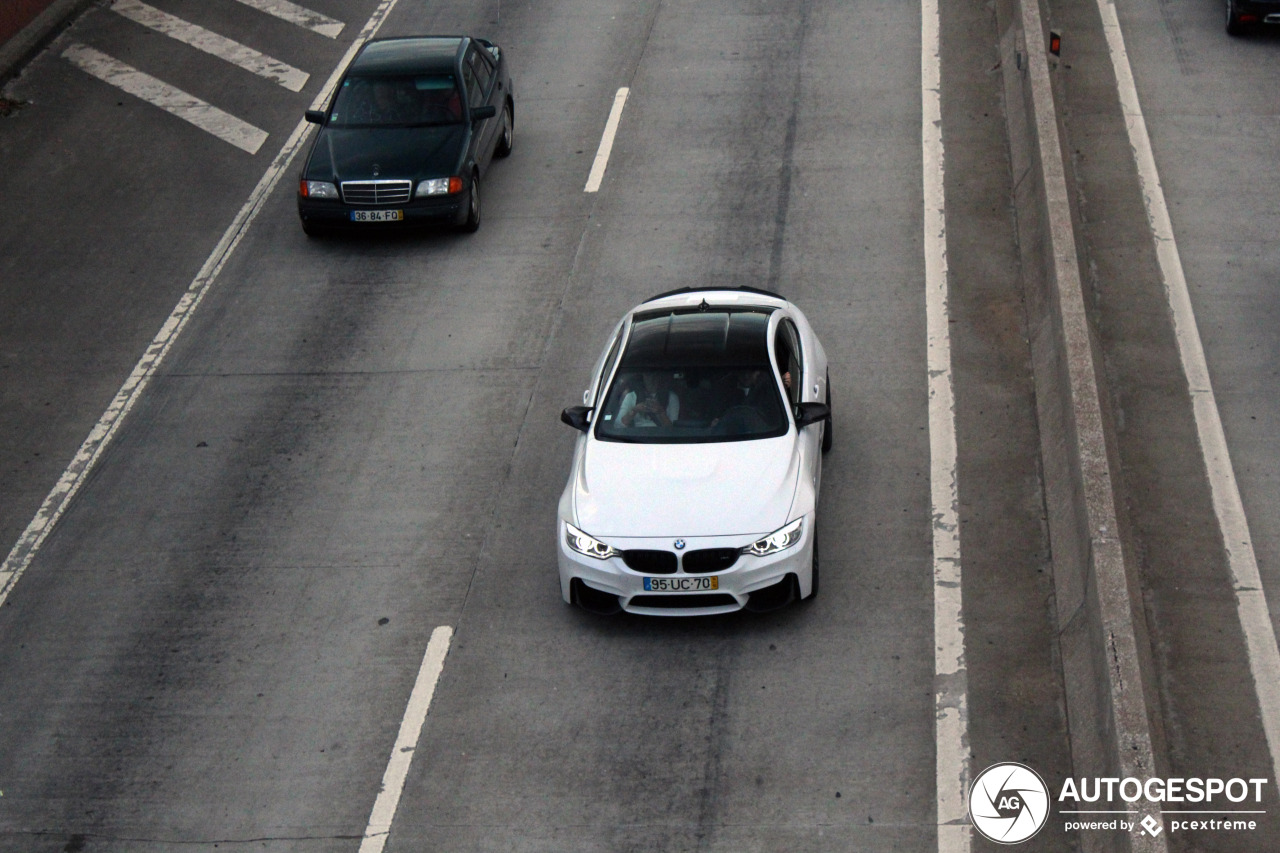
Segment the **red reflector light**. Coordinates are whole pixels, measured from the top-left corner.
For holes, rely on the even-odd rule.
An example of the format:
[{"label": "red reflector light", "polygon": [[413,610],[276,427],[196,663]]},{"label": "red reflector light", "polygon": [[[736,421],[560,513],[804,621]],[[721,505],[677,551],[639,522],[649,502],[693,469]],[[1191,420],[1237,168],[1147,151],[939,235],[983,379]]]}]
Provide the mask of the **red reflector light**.
[{"label": "red reflector light", "polygon": [[300,182],[299,192],[300,196],[304,197],[308,197],[308,182],[303,178]]},{"label": "red reflector light", "polygon": [[1259,16],[1250,14],[1241,14],[1238,20],[1242,23],[1255,23],[1260,20]]},{"label": "red reflector light", "polygon": [[448,192],[451,194],[461,192],[463,185],[462,178],[454,176],[449,178]]}]

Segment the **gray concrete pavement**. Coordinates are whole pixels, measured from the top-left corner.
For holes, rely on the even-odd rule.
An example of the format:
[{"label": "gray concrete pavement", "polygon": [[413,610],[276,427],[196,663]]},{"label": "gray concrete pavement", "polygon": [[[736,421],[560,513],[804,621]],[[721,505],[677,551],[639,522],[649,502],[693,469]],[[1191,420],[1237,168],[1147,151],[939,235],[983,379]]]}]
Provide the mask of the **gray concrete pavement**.
[{"label": "gray concrete pavement", "polygon": [[[0,614],[0,849],[118,851],[188,849],[355,850],[428,637],[437,624],[457,629],[391,837],[388,850],[917,850],[934,848],[934,680],[920,180],[919,11],[893,3],[555,3],[518,7],[401,1],[383,32],[482,31],[508,48],[518,76],[517,149],[486,181],[486,221],[478,235],[308,241],[298,229],[289,180],[280,185],[92,479]],[[571,436],[555,415],[579,396],[611,322],[638,299],[686,283],[772,284],[809,311],[831,355],[838,437],[823,478],[824,589],[818,601],[771,615],[679,622],[589,617],[560,603],[554,570],[553,509],[567,469]],[[14,538],[253,185],[273,149],[249,157],[112,92],[47,54],[20,83],[34,105],[0,128],[0,152],[31,167],[2,175],[4,199],[42,199],[0,234],[5,252],[6,391],[5,538]],[[944,33],[944,112],[955,212],[952,257],[974,766],[1024,759],[1050,777],[1070,767],[1053,651],[1033,412],[1020,307],[994,39],[990,11],[948,8]],[[283,136],[346,42],[280,37],[269,46],[314,74],[301,96],[235,91],[226,103]],[[72,34],[105,50],[127,49],[159,75],[174,52],[96,9]],[[78,186],[82,165],[108,178],[124,213],[101,218],[105,196],[74,197],[70,211],[34,193],[40,175]],[[616,88],[633,89],[601,193],[581,190]],[[192,58],[179,62],[184,83],[213,98],[222,86]],[[1048,830],[1025,849],[1068,850],[1074,838]]]}]

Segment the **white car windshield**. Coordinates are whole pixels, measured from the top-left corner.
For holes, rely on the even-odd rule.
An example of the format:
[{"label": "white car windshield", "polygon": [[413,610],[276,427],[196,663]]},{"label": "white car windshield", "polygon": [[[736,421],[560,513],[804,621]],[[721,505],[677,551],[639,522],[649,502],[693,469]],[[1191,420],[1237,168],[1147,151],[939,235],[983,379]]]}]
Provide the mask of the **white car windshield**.
[{"label": "white car windshield", "polygon": [[687,443],[743,440],[776,437],[787,433],[789,422],[767,347],[768,310],[719,311],[650,314],[635,318],[628,343],[610,387],[594,421],[597,439],[641,443]]}]

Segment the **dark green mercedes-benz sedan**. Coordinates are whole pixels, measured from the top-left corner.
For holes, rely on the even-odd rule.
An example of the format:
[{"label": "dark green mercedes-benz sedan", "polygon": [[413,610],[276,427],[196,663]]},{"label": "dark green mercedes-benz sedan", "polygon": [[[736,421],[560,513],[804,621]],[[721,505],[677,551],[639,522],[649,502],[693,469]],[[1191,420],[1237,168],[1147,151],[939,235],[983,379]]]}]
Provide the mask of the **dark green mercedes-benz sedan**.
[{"label": "dark green mercedes-benz sedan", "polygon": [[493,157],[506,157],[512,150],[515,114],[513,84],[502,49],[484,39],[455,36],[417,36],[369,40],[345,71],[328,109],[307,111],[306,119],[321,126],[306,161],[299,184],[298,208],[304,231],[311,236],[336,227],[375,229],[411,224],[442,223],[475,232],[481,221],[482,180]]}]

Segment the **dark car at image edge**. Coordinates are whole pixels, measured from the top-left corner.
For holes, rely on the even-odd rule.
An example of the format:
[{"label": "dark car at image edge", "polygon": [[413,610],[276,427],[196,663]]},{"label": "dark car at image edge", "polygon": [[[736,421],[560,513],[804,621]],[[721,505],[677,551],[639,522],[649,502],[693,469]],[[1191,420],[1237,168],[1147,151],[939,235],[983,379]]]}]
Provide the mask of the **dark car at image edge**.
[{"label": "dark car at image edge", "polygon": [[304,232],[313,236],[338,228],[376,231],[397,226],[438,224],[475,232],[481,222],[482,183],[492,159],[512,153],[515,113],[513,84],[503,50],[487,40],[465,36],[411,36],[373,39],[363,47],[345,71],[327,109],[306,111],[307,120],[320,126],[300,176],[297,203]]},{"label": "dark car at image edge", "polygon": [[1251,30],[1262,25],[1280,25],[1280,0],[1225,0],[1226,30],[1228,34],[1236,36],[1248,34]]}]

